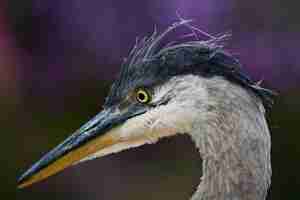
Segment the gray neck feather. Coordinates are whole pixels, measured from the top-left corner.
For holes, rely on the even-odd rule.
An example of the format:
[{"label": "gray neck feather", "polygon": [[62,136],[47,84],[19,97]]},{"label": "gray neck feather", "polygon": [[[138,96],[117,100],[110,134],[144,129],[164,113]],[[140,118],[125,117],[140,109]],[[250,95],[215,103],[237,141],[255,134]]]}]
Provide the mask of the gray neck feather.
[{"label": "gray neck feather", "polygon": [[212,78],[214,79],[201,80],[201,85],[206,87],[210,104],[205,105],[201,102],[196,102],[195,106],[199,113],[200,119],[196,120],[193,126],[193,130],[190,134],[200,152],[200,155],[203,161],[203,175],[201,179],[201,183],[191,200],[265,200],[270,183],[271,173],[270,155],[271,143],[268,127],[264,115],[264,109],[260,101],[255,95],[243,88],[220,78]]}]

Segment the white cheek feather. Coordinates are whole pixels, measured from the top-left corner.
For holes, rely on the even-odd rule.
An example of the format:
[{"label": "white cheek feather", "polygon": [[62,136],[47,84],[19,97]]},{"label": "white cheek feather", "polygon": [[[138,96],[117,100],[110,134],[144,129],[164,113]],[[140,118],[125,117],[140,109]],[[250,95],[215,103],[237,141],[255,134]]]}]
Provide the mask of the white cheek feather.
[{"label": "white cheek feather", "polygon": [[191,125],[193,115],[191,115],[192,111],[181,106],[176,104],[161,106],[148,112],[144,114],[128,120],[122,125],[111,130],[108,134],[115,137],[120,139],[120,142],[111,146],[101,150],[80,161],[76,164],[114,153],[120,152],[120,151],[132,148],[141,146],[145,144],[149,144],[156,143],[160,138],[167,137],[175,135],[179,133],[186,133],[190,131],[192,127],[192,123]]},{"label": "white cheek feather", "polygon": [[[195,90],[199,90],[196,94],[200,94],[197,99],[206,98],[207,94],[201,84],[195,84],[194,82],[199,82],[199,78],[195,76],[190,75],[185,77],[175,78],[171,80],[165,85],[156,88],[154,97],[153,98],[153,102],[158,101],[167,96],[172,99],[168,104],[159,106],[143,114],[128,120],[123,124],[111,130],[107,134],[117,139],[119,142],[111,146],[101,150],[85,159],[80,162],[104,156],[112,153],[116,153],[126,149],[128,149],[146,144],[155,143],[161,138],[175,135],[179,133],[182,134],[191,132],[194,120],[199,113],[196,113],[192,106],[195,102],[189,100]],[[177,96],[172,96],[172,92],[176,91]],[[189,81],[184,80],[188,77]]]},{"label": "white cheek feather", "polygon": [[123,124],[120,128],[119,136],[125,139],[125,140],[129,138],[145,137],[152,141],[153,140],[155,141],[160,138],[163,137],[174,135],[178,133],[186,133],[190,131],[192,127],[193,117],[193,112],[189,108],[179,104],[173,103],[172,104],[164,105],[149,111],[146,113],[129,120]]}]

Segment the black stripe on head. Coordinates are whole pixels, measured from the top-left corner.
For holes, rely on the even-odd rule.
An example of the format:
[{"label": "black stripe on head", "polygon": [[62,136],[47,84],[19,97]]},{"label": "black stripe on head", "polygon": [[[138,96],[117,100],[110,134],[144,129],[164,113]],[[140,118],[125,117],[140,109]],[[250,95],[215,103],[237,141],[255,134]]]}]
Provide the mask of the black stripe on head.
[{"label": "black stripe on head", "polygon": [[110,94],[106,100],[105,106],[110,106],[119,103],[127,94],[131,90],[140,86],[151,86],[170,79],[172,76],[187,74],[195,74],[207,77],[218,76],[223,76],[228,80],[238,84],[250,90],[260,97],[263,103],[266,107],[270,107],[273,103],[273,99],[274,93],[267,89],[260,87],[256,82],[251,79],[243,72],[242,67],[239,61],[223,49],[223,44],[224,40],[229,35],[225,35],[205,41],[193,40],[182,42],[174,42],[170,45],[163,46],[163,39],[172,31],[176,30],[182,26],[186,27],[191,21],[182,20],[181,22],[175,23],[159,35],[156,30],[151,36],[138,40],[127,58],[124,62],[118,78],[114,83],[111,89]]}]

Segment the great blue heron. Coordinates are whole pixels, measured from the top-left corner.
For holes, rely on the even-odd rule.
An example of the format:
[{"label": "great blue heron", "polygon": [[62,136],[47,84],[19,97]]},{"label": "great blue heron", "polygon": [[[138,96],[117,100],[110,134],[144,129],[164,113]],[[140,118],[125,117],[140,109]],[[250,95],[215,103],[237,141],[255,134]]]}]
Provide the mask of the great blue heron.
[{"label": "great blue heron", "polygon": [[270,150],[271,146],[270,136],[265,117],[265,107],[272,104],[272,92],[261,87],[242,72],[240,63],[223,49],[220,43],[221,37],[212,38],[206,41],[195,40],[162,45],[162,41],[167,34],[181,26],[188,25],[189,21],[183,20],[174,24],[160,34],[155,31],[151,36],[138,41],[123,64],[119,77],[114,83],[107,98],[102,111],[59,145],[43,157],[27,171],[22,175],[18,182],[18,187],[22,188],[44,179],[70,166],[81,162],[142,145],[148,143],[154,143],[161,138],[173,136],[177,134],[189,134],[198,149],[203,162],[202,166],[203,174],[200,185],[191,200],[262,200],[266,198],[271,176]]}]

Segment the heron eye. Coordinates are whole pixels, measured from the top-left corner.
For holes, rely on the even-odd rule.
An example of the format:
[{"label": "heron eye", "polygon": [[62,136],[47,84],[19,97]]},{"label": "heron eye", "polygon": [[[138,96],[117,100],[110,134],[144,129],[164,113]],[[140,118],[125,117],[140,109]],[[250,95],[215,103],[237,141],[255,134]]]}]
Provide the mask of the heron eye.
[{"label": "heron eye", "polygon": [[145,104],[150,102],[151,100],[151,96],[149,92],[145,89],[144,88],[142,89],[138,89],[136,92],[136,100],[141,103]]}]

